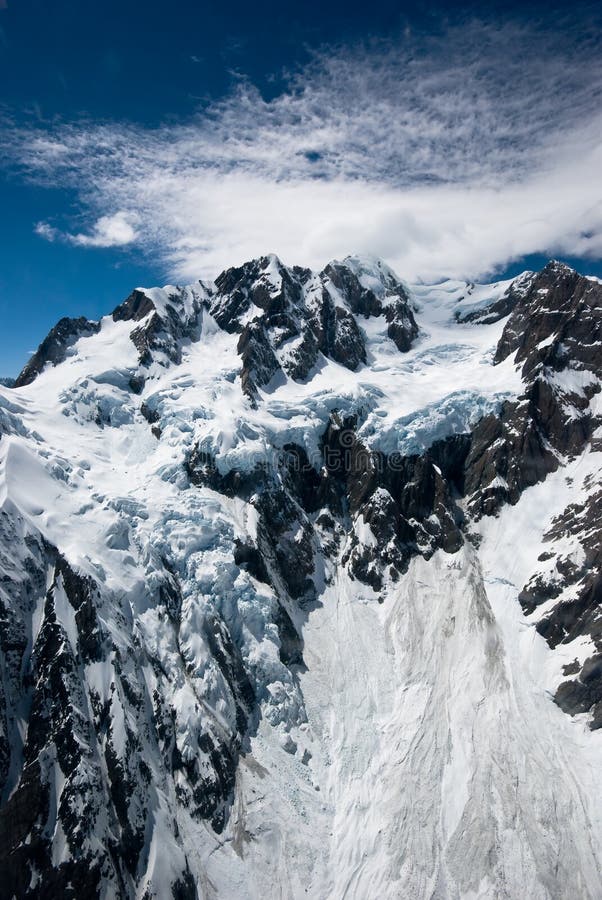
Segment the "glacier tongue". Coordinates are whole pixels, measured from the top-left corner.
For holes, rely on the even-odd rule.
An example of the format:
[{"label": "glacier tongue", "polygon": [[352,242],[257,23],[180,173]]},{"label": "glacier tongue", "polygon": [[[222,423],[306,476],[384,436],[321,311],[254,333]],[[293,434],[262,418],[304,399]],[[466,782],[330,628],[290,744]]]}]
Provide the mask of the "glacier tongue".
[{"label": "glacier tongue", "polygon": [[598,897],[602,888],[599,866],[602,831],[596,789],[602,749],[548,700],[539,670],[549,649],[529,630],[526,649],[518,636],[525,631],[510,586],[499,567],[483,573],[475,549],[468,545],[453,557],[439,551],[428,563],[418,557],[400,583],[387,590],[383,606],[377,605],[342,573],[323,596],[323,606],[311,615],[305,630],[307,673],[300,679],[313,740],[308,779],[283,770],[263,734],[252,741],[253,760],[241,768],[234,827],[245,830],[244,858],[252,883],[240,896],[380,897]]}]

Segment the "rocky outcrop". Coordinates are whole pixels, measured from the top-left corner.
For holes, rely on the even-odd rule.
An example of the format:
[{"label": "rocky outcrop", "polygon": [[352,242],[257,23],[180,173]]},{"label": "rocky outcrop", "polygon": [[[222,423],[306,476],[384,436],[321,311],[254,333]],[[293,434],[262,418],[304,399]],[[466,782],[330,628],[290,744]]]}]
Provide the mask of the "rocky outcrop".
[{"label": "rocky outcrop", "polygon": [[540,567],[523,589],[519,597],[525,613],[534,615],[545,603],[548,610],[537,621],[537,629],[552,647],[571,644],[576,638],[587,637],[591,640],[596,651],[581,664],[576,662],[567,673],[578,676],[561,684],[556,692],[556,700],[565,711],[573,713],[593,711],[592,728],[602,728],[602,488],[598,483],[583,504],[572,503],[554,521],[544,537],[545,552],[540,556]]},{"label": "rocky outcrop", "polygon": [[[562,352],[561,345],[564,336],[575,350],[582,336],[588,336],[587,347],[591,345],[598,331],[600,318],[596,310],[596,299],[600,294],[600,285],[585,278],[563,264],[552,261],[531,281],[529,289],[521,298],[505,326],[493,362],[500,362],[511,353],[515,353],[516,363],[523,363],[523,374],[528,377],[540,364],[562,368],[570,359],[573,365],[583,359],[582,352],[574,356]],[[591,351],[585,355],[591,359]]]},{"label": "rocky outcrop", "polygon": [[408,295],[389,270],[377,270],[377,276],[372,275],[373,288],[364,287],[351,261],[332,263],[317,275],[300,267],[287,268],[273,255],[227,270],[217,278],[209,307],[211,314],[220,327],[232,334],[240,334],[238,351],[242,358],[241,379],[244,393],[255,399],[257,387],[265,386],[278,371],[296,381],[306,380],[318,362],[320,354],[354,371],[366,361],[365,341],[361,328],[361,319],[381,315],[387,324],[387,333],[402,352],[408,351],[418,332]]},{"label": "rocky outcrop", "polygon": [[587,418],[571,420],[565,430],[561,400],[547,381],[538,378],[519,401],[504,404],[498,416],[492,415],[481,420],[472,432],[471,450],[466,463],[465,487],[468,498],[468,509],[473,517],[495,514],[505,502],[516,503],[525,489],[543,480],[560,466],[560,454],[578,446],[586,440],[591,429]]},{"label": "rocky outcrop", "polygon": [[332,262],[322,272],[330,281],[342,297],[345,297],[354,316],[360,315],[366,318],[373,316],[380,316],[383,311],[383,305],[373,291],[363,286],[355,273],[347,266],[338,262]]},{"label": "rocky outcrop", "polygon": [[516,503],[524,489],[542,480],[559,466],[563,459],[581,453],[599,423],[591,414],[590,400],[600,391],[602,332],[602,286],[581,276],[562,264],[551,262],[540,274],[530,280],[528,289],[519,299],[505,326],[495,354],[494,363],[500,363],[513,353],[516,365],[521,365],[526,390],[518,401],[505,404],[498,416],[490,416],[480,422],[474,430],[470,456],[467,461],[467,490],[471,512],[475,515],[494,513],[505,502]]},{"label": "rocky outcrop", "polygon": [[356,320],[352,314],[341,306],[337,306],[327,290],[323,289],[312,306],[309,319],[310,326],[316,338],[318,348],[325,356],[352,370],[357,369],[360,364],[366,361],[366,354],[364,340]]},{"label": "rocky outcrop", "polygon": [[261,320],[255,320],[244,327],[239,339],[237,349],[242,361],[241,384],[242,390],[253,400],[257,395],[257,388],[266,386],[272,378],[281,368],[275,355]]},{"label": "rocky outcrop", "polygon": [[119,305],[115,309],[112,314],[113,321],[132,321],[137,322],[143,319],[150,313],[157,311],[154,302],[141,289],[136,289]]},{"label": "rocky outcrop", "polygon": [[[320,467],[311,464],[303,447],[288,443],[275,457],[276,465],[259,467],[250,472],[231,470],[221,475],[211,454],[195,446],[186,464],[192,482],[250,501],[259,514],[257,548],[262,567],[255,558],[252,564],[275,587],[277,594],[302,605],[316,598],[315,580],[317,559],[338,554],[342,538],[348,542],[342,560],[354,577],[379,591],[386,573],[397,579],[407,568],[410,559],[418,553],[428,558],[439,548],[453,553],[462,545],[461,514],[456,503],[464,488],[464,464],[470,445],[470,436],[461,435],[437,442],[422,455],[402,456],[370,452],[356,435],[356,419],[333,414],[321,442]],[[248,547],[244,556],[237,550],[240,560],[253,560]]]},{"label": "rocky outcrop", "polygon": [[[89,580],[80,578],[54,550],[30,538],[30,567],[19,579],[26,603],[9,602],[8,585],[1,591],[0,600],[3,621],[2,636],[6,665],[2,681],[4,728],[9,738],[10,757],[4,789],[11,796],[0,810],[0,870],[6,896],[34,897],[43,896],[58,897],[73,889],[90,896],[97,892],[102,876],[120,886],[122,877],[114,854],[118,849],[118,842],[107,840],[101,853],[95,851],[104,790],[102,767],[88,696],[82,676],[82,666],[103,656],[103,633],[95,614],[95,587]],[[61,828],[69,851],[67,862],[51,866],[51,839],[55,827]],[[27,640],[26,619],[18,614],[27,610],[27,603],[42,605],[39,631]],[[17,720],[23,709],[27,710],[26,728],[22,735],[17,729]],[[50,587],[46,591],[46,567],[53,571]]]},{"label": "rocky outcrop", "polygon": [[[369,584],[377,591],[381,589],[385,573],[396,579],[406,570],[410,559],[418,554],[427,559],[439,548],[451,553],[458,551],[463,542],[461,527],[462,516],[456,502],[461,493],[463,464],[469,445],[468,436],[462,435],[435,443],[424,454],[407,456],[370,453],[358,442],[349,440],[350,452],[344,475],[352,524],[350,539],[343,558],[353,576]],[[345,439],[345,431],[336,438],[339,442]]]},{"label": "rocky outcrop", "polygon": [[101,327],[99,322],[91,321],[84,317],[78,318],[62,318],[51,330],[14,382],[13,387],[22,387],[32,383],[48,365],[56,366],[65,360],[70,350],[79,339],[98,333]]},{"label": "rocky outcrop", "polygon": [[199,282],[198,288],[166,288],[161,291],[154,289],[151,297],[140,289],[135,290],[127,299],[114,310],[112,316],[114,321],[140,323],[130,332],[130,337],[138,352],[140,366],[147,368],[156,360],[160,365],[177,364],[181,362],[182,347],[187,342],[199,339],[203,310],[207,296],[206,287]]},{"label": "rocky outcrop", "polygon": [[409,351],[415,338],[418,336],[418,327],[414,319],[412,312],[407,303],[402,300],[398,300],[389,304],[385,310],[385,317],[388,324],[387,333],[401,352],[405,352]]},{"label": "rocky outcrop", "polygon": [[[508,316],[525,295],[529,289],[536,273],[528,271],[515,279],[501,297],[485,304],[480,303],[473,307],[468,304],[466,309],[455,311],[456,320],[463,323],[484,324],[493,324]],[[469,297],[475,286],[472,284],[467,286],[467,293]]]},{"label": "rocky outcrop", "polygon": [[301,285],[294,272],[289,270],[274,256],[260,258],[249,262],[240,267],[228,269],[218,276],[215,282],[216,290],[210,306],[211,314],[221,328],[231,333],[242,332],[246,319],[255,317],[259,311],[263,312],[268,320],[289,310],[293,310],[301,304]]},{"label": "rocky outcrop", "polygon": [[332,283],[338,292],[347,299],[350,308],[354,315],[366,318],[383,315],[387,323],[387,334],[393,341],[401,352],[408,352],[419,333],[414,316],[409,295],[404,286],[383,263],[372,261],[368,263],[356,258],[349,258],[341,263],[335,262],[328,265],[323,273]]}]

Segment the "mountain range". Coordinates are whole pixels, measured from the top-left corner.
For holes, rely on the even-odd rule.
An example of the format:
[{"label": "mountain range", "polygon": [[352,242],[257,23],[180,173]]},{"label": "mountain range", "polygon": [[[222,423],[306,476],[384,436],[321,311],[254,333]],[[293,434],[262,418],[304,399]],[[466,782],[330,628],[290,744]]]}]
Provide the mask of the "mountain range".
[{"label": "mountain range", "polygon": [[352,256],[317,271],[284,264],[273,254],[227,270],[211,283],[136,289],[102,320],[60,319],[16,379],[0,387],[0,892],[2,898],[347,898],[598,898],[602,896],[602,808],[598,788],[602,747],[602,283],[553,260],[542,270],[491,284],[406,284],[380,259]]}]

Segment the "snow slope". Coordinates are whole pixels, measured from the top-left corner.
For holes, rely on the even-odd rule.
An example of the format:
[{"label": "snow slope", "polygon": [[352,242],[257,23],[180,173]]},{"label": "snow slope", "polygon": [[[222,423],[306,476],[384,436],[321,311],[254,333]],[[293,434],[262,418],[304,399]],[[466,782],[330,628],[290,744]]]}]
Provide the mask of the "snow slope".
[{"label": "snow slope", "polygon": [[[542,536],[553,515],[566,502],[567,481],[579,465],[526,492],[516,507],[507,507],[499,518],[478,524],[483,541],[478,552],[469,544],[454,556],[439,551],[431,560],[415,559],[399,585],[388,587],[382,606],[344,574],[338,574],[305,628],[307,673],[301,678],[313,754],[308,774],[283,769],[267,734],[260,733],[253,745],[253,763],[241,768],[235,830],[243,824],[247,837],[244,852],[248,881],[234,883],[223,895],[258,898],[262,896],[364,898],[373,897],[536,898],[599,897],[601,892],[602,814],[598,787],[602,748],[600,733],[589,733],[581,716],[571,720],[551,700],[551,689],[560,676],[560,664],[573,658],[568,650],[560,660],[521,612],[516,598],[542,548]],[[598,453],[584,465],[598,472],[602,458]],[[513,537],[520,527],[520,544]]]}]

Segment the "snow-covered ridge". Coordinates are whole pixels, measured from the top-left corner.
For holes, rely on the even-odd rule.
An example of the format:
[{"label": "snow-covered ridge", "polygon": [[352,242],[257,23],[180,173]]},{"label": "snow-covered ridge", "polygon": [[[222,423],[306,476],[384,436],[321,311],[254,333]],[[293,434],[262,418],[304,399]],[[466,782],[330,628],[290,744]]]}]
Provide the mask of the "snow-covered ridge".
[{"label": "snow-covered ridge", "polygon": [[[494,369],[490,364],[501,328],[499,322],[490,327],[470,328],[457,321],[464,312],[487,309],[508,292],[512,280],[486,285],[447,282],[433,286],[404,284],[384,262],[364,257],[351,257],[330,266],[344,267],[378,300],[404,292],[418,317],[420,332],[409,353],[400,353],[387,331],[385,316],[356,316],[365,342],[367,360],[354,371],[321,353],[305,378],[293,378],[285,370],[259,389],[262,403],[256,413],[238,388],[237,377],[241,364],[237,348],[239,329],[264,312],[251,301],[249,309],[236,319],[233,334],[216,326],[212,313],[230,302],[231,293],[218,294],[215,284],[137,288],[135,292],[150,301],[132,315],[127,302],[99,322],[100,334],[78,338],[67,351],[66,369],[47,363],[32,393],[60,397],[62,414],[85,410],[78,398],[85,396],[92,407],[92,396],[103,410],[114,409],[113,417],[133,416],[131,391],[123,403],[117,403],[116,379],[124,386],[139,375],[139,358],[130,338],[133,321],[138,334],[156,317],[167,322],[176,315],[183,327],[202,321],[197,336],[183,340],[181,363],[174,367],[164,353],[157,353],[151,365],[142,368],[145,384],[139,396],[157,417],[157,425],[164,430],[176,425],[177,419],[196,420],[195,435],[209,440],[221,461],[241,442],[252,450],[248,429],[256,427],[258,442],[281,445],[292,439],[305,443],[308,452],[313,452],[331,410],[337,408],[364,420],[363,434],[373,447],[390,448],[401,438],[409,448],[418,421],[421,437],[415,445],[417,449],[447,432],[465,430],[474,420],[520,390],[520,381],[510,365]],[[273,256],[267,257],[257,280],[275,297],[282,289],[282,264]],[[326,289],[340,307],[350,308],[344,294],[326,277]],[[304,294],[312,298],[322,281],[309,272],[305,276]],[[214,398],[226,392],[229,402],[216,405]],[[199,424],[198,407],[207,410]],[[124,307],[126,319],[114,321]],[[453,406],[451,417],[441,411]],[[429,438],[429,416],[434,423]],[[111,424],[110,411],[103,414]]]},{"label": "snow-covered ridge", "polygon": [[558,264],[496,284],[407,285],[382,261],[351,256],[318,272],[287,266],[271,255],[226,271],[214,283],[137,289],[100,323],[65,319],[53,330],[17,388],[0,387],[0,876],[17,897],[67,892],[106,897],[519,897],[597,897],[601,895],[602,817],[596,790],[600,756],[598,653],[596,586],[601,447],[599,285]]}]

